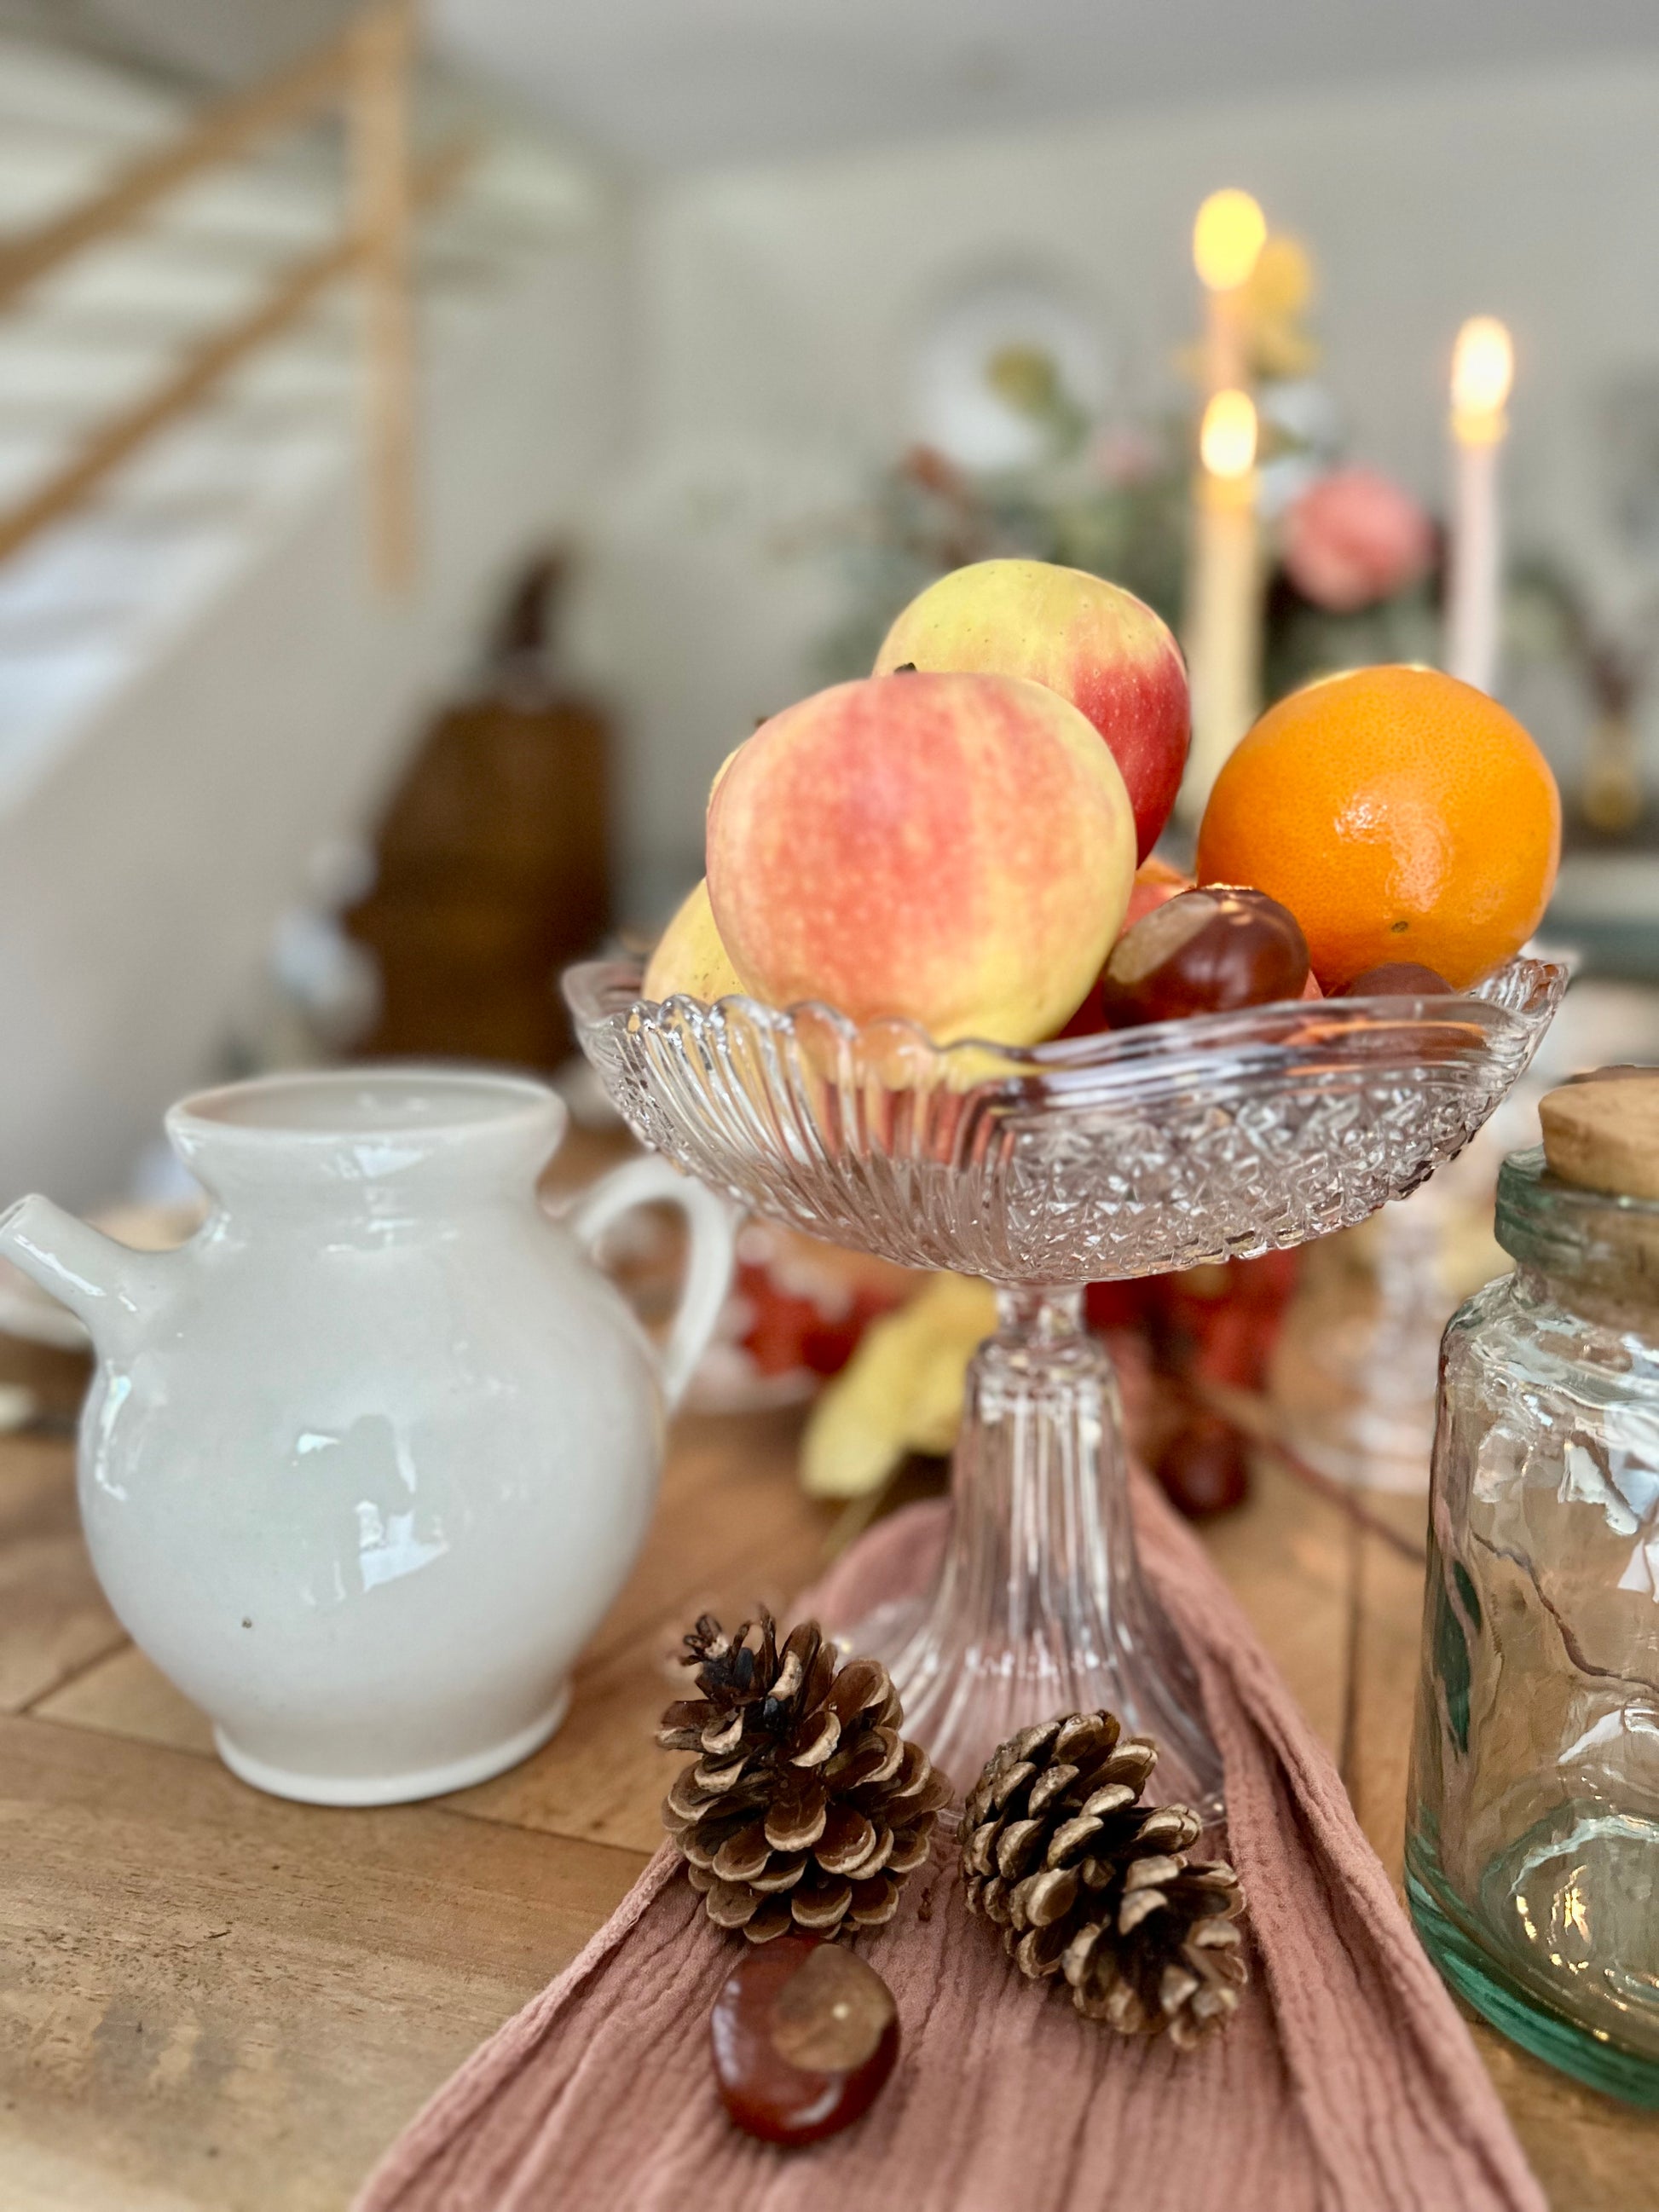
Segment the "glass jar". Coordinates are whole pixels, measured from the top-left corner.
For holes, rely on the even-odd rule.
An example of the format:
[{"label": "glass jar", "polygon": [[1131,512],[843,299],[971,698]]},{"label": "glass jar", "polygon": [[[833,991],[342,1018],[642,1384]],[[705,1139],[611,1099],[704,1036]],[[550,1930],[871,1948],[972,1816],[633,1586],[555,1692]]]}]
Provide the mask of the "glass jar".
[{"label": "glass jar", "polygon": [[1510,1157],[1499,1176],[1496,1231],[1517,1267],[1459,1309],[1443,1340],[1431,1494],[1428,1581],[1407,1841],[1407,1891],[1416,1928],[1448,1980],[1474,2008],[1520,2045],[1600,2088],[1659,2107],[1659,1203],[1590,1192],[1551,1175],[1541,1149]]}]

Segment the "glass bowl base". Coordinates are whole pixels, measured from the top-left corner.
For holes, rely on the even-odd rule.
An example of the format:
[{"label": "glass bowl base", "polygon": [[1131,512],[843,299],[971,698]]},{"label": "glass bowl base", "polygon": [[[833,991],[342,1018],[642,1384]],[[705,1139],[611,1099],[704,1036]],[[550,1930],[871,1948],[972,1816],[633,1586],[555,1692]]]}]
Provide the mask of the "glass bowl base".
[{"label": "glass bowl base", "polygon": [[1021,1729],[1067,1712],[1109,1709],[1128,1733],[1153,1738],[1160,1756],[1147,1793],[1157,1801],[1188,1802],[1211,1824],[1221,1817],[1222,1764],[1205,1725],[1196,1678],[1179,1639],[1139,1570],[1127,1492],[1127,1466],[1115,1373],[1104,1347],[1083,1328],[1079,1291],[1001,1291],[1000,1329],[981,1345],[970,1366],[954,1468],[951,1524],[937,1577],[928,1594],[883,1605],[860,1620],[825,1623],[845,1648],[883,1659],[903,1701],[903,1728],[964,1796],[996,1747]]},{"label": "glass bowl base", "polygon": [[1119,1717],[1126,1734],[1150,1735],[1158,1746],[1159,1759],[1146,1793],[1152,1802],[1188,1803],[1212,1826],[1224,1819],[1222,1760],[1205,1727],[1190,1670],[1169,1626],[1158,1620],[1173,1663],[1173,1681],[1157,1672],[1152,1656],[1069,1647],[1048,1639],[1015,1644],[975,1638],[967,1625],[935,1618],[936,1598],[930,1595],[884,1604],[855,1622],[830,1627],[846,1648],[879,1658],[887,1665],[904,1705],[904,1733],[920,1742],[956,1788],[958,1802],[944,1818],[949,1826],[960,1816],[960,1799],[972,1788],[991,1752],[1020,1729],[1062,1712],[1106,1708]]}]

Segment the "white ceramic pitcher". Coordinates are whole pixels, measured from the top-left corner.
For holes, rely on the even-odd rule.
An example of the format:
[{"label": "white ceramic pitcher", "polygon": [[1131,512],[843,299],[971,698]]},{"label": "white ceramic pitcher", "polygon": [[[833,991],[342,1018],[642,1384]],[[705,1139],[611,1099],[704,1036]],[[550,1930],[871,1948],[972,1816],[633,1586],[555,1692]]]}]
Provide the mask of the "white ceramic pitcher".
[{"label": "white ceramic pitcher", "polygon": [[[173,1146],[215,1201],[198,1235],[170,1254],[136,1254],[33,1196],[0,1213],[0,1249],[84,1321],[99,1361],[81,1426],[79,1503],[94,1564],[112,1605],[138,1646],[213,1719],[220,1753],[244,1779],[278,1795],[331,1804],[370,1804],[424,1796],[483,1779],[527,1755],[563,1718],[571,1665],[626,1577],[644,1535],[658,1485],[664,1424],[712,1329],[729,1279],[732,1236],[726,1205],[659,1159],[641,1158],[603,1178],[561,1222],[537,1202],[535,1179],[564,1134],[565,1108],[533,1080],[418,1067],[281,1076],[188,1097],[166,1117]],[[686,1288],[661,1362],[623,1298],[585,1256],[603,1229],[628,1207],[663,1199],[684,1209],[692,1234]]]}]

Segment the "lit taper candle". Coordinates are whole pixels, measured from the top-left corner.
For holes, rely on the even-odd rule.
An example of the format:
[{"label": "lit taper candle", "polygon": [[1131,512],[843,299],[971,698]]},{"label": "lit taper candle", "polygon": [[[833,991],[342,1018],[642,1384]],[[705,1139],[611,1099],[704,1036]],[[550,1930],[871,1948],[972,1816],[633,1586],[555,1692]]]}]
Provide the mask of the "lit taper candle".
[{"label": "lit taper candle", "polygon": [[1202,416],[1186,643],[1192,697],[1193,742],[1182,795],[1182,817],[1196,824],[1217,775],[1237,742],[1255,718],[1261,708],[1261,580],[1256,512],[1257,413],[1248,392],[1228,388],[1212,395]]},{"label": "lit taper candle", "polygon": [[1455,461],[1445,654],[1449,672],[1490,694],[1498,682],[1503,547],[1498,482],[1498,454],[1509,425],[1504,411],[1513,378],[1513,349],[1509,331],[1497,319],[1481,315],[1463,323],[1453,355],[1451,433]]},{"label": "lit taper candle", "polygon": [[1204,396],[1183,632],[1193,699],[1193,745],[1178,809],[1182,819],[1195,825],[1217,771],[1260,707],[1260,586],[1255,518],[1255,412],[1249,394],[1249,320],[1245,290],[1267,239],[1267,222],[1259,204],[1245,191],[1226,187],[1206,197],[1197,213],[1193,233],[1193,261],[1206,295],[1206,319],[1200,374]]},{"label": "lit taper candle", "polygon": [[1244,289],[1253,273],[1267,239],[1267,222],[1259,204],[1247,191],[1230,187],[1212,193],[1202,203],[1194,222],[1193,248],[1194,265],[1206,295],[1203,377],[1206,398],[1224,390],[1246,388],[1249,381],[1248,331]]}]

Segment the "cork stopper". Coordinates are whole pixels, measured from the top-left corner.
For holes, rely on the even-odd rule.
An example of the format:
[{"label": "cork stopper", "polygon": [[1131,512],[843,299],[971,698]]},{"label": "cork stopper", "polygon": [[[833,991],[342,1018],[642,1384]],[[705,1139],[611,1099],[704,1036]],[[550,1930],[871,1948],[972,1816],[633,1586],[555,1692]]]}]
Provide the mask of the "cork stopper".
[{"label": "cork stopper", "polygon": [[1540,1103],[1546,1158],[1550,1171],[1562,1181],[1590,1190],[1643,1200],[1659,1200],[1659,1069],[1616,1068],[1554,1090]]}]

